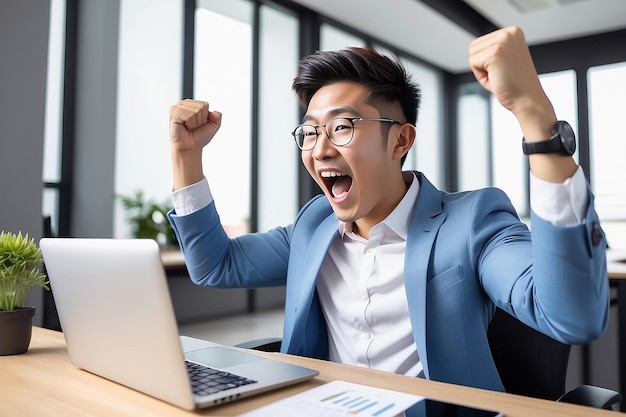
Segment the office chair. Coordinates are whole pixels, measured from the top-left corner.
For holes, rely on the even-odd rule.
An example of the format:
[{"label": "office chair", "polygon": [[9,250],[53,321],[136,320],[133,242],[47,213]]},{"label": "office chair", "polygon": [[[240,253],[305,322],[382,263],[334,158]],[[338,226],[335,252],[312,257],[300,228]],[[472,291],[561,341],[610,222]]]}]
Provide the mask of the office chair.
[{"label": "office chair", "polygon": [[611,410],[613,405],[618,404],[622,398],[618,392],[599,387],[588,385],[581,385],[566,393],[565,387],[567,368],[571,346],[557,341],[526,325],[506,312],[498,308],[488,328],[488,340],[495,363],[506,391],[510,393],[607,409]]},{"label": "office chair", "polygon": [[[509,393],[612,410],[612,406],[621,402],[622,396],[616,391],[590,385],[581,385],[570,391],[565,392],[566,375],[571,346],[557,341],[526,325],[506,312],[498,308],[488,329],[488,338],[493,357],[505,389]],[[246,342],[236,345],[239,347],[269,352],[279,352],[281,342],[281,338],[266,338]]]}]

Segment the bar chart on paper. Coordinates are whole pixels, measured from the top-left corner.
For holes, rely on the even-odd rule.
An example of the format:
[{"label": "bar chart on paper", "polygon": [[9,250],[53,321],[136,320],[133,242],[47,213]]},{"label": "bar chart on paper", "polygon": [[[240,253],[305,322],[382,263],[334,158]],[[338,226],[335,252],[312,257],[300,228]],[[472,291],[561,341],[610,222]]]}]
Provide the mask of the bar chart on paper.
[{"label": "bar chart on paper", "polygon": [[318,408],[328,411],[333,411],[340,414],[355,415],[369,415],[377,417],[384,415],[384,413],[396,407],[396,404],[392,398],[375,396],[365,394],[359,391],[349,390],[345,390],[330,395],[328,397],[319,399],[320,404]]},{"label": "bar chart on paper", "polygon": [[424,398],[419,396],[357,384],[340,381],[334,381],[277,402],[243,415],[247,417],[291,417],[295,415],[302,417],[317,417],[321,415],[331,417],[357,416],[362,417],[394,417]]}]

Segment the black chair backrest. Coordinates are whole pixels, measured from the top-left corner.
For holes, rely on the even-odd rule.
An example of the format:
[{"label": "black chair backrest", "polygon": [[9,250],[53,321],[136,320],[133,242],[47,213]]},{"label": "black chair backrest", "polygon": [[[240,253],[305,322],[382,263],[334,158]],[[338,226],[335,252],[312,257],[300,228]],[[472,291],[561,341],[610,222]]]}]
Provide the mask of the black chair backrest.
[{"label": "black chair backrest", "polygon": [[557,400],[565,391],[566,375],[571,346],[557,341],[531,328],[506,312],[498,308],[494,317],[488,328],[488,337],[491,351],[497,368],[506,391],[510,393],[552,400]]}]

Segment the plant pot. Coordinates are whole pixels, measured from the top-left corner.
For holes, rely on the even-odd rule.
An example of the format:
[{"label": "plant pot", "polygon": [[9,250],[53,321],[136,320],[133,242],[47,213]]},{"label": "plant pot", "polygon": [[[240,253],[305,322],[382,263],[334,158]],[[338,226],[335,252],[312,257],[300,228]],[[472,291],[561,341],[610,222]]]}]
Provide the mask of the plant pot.
[{"label": "plant pot", "polygon": [[32,333],[33,319],[35,315],[35,307],[27,307],[9,311],[0,311],[0,356],[13,355],[25,353],[28,349]]}]

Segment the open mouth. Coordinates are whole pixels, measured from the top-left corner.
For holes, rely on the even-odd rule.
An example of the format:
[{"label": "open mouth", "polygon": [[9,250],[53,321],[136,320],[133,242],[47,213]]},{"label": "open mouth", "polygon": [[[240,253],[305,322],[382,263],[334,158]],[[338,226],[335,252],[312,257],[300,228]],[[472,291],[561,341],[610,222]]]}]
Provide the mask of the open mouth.
[{"label": "open mouth", "polygon": [[346,197],[351,187],[352,183],[352,177],[342,172],[338,171],[324,171],[320,173],[324,184],[329,191],[332,196],[335,200],[341,200]]}]

